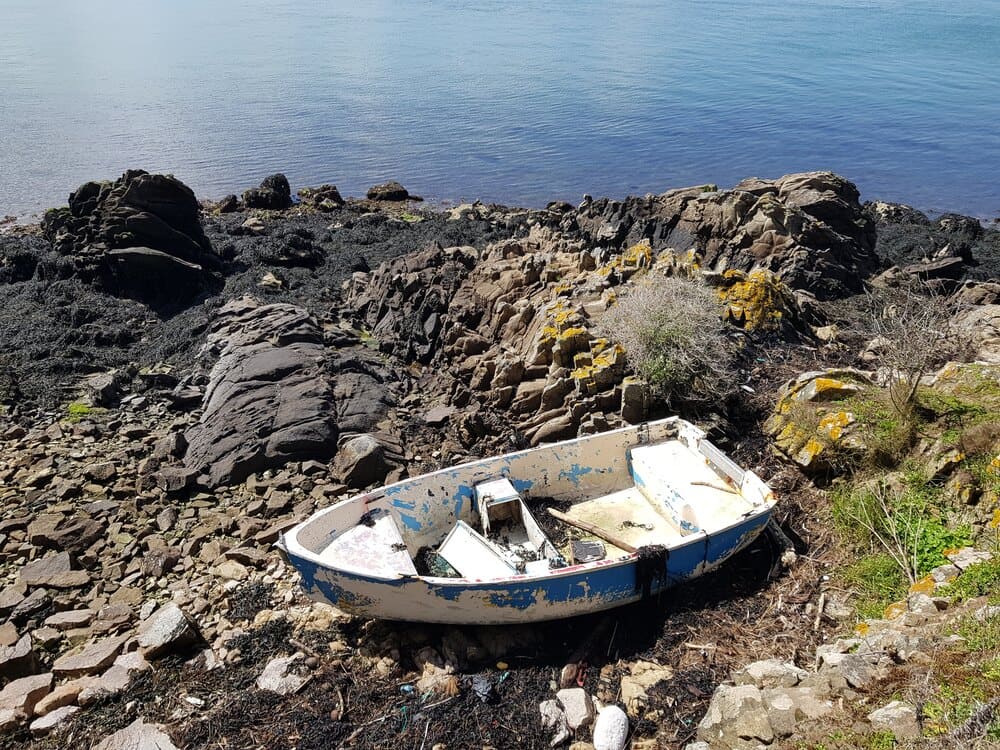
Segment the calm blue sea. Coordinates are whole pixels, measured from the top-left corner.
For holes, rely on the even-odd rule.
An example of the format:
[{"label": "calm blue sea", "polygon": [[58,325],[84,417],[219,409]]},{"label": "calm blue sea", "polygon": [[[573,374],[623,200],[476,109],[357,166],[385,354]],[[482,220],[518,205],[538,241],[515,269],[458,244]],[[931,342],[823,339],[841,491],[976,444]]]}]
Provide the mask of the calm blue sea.
[{"label": "calm blue sea", "polygon": [[393,177],[431,199],[486,199],[535,206],[556,198],[576,201],[583,194],[622,196],[705,182],[728,186],[743,178],[817,169],[832,169],[856,181],[865,196],[905,201],[930,211],[956,210],[985,217],[1000,216],[1000,0],[615,0],[519,0],[512,2],[341,0],[3,0],[0,6],[0,214],[23,214],[65,201],[67,192],[89,178],[113,178],[130,166],[174,173],[207,198],[255,185],[270,172],[285,171],[295,187],[332,181],[346,194],[361,194],[367,185]]}]

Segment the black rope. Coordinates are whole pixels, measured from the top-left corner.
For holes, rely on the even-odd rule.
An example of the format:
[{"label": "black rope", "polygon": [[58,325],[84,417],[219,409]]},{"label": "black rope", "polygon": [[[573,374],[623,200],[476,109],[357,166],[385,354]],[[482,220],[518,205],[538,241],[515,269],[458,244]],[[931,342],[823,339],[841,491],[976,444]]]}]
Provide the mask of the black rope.
[{"label": "black rope", "polygon": [[635,591],[642,591],[642,599],[649,598],[655,584],[657,589],[661,589],[665,586],[667,579],[667,562],[669,558],[669,549],[661,545],[648,545],[640,547],[637,551]]}]

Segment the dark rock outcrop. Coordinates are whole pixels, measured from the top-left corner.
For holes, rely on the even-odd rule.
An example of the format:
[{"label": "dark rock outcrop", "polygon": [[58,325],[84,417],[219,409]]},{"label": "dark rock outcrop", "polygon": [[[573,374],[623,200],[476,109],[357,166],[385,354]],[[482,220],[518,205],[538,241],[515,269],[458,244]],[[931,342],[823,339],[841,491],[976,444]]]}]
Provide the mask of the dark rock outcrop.
[{"label": "dark rock outcrop", "polygon": [[264,305],[248,297],[226,303],[209,330],[207,347],[220,355],[210,374],[201,421],[185,434],[188,444],[184,465],[204,474],[203,482],[211,487],[241,481],[252,473],[278,467],[292,460],[328,459],[335,453],[337,433],[332,386],[325,374],[322,334],[315,320],[304,309],[288,304]]},{"label": "dark rock outcrop", "polygon": [[406,188],[396,181],[390,181],[369,188],[366,195],[369,200],[388,201],[398,201],[415,200],[416,198],[410,195]]},{"label": "dark rock outcrop", "polygon": [[260,187],[246,190],[243,194],[243,203],[248,208],[255,208],[277,210],[283,210],[291,206],[291,192],[289,182],[283,174],[279,173],[265,178],[261,183]]},{"label": "dark rock outcrop", "polygon": [[[933,222],[924,214],[908,206],[880,201],[865,203],[864,211],[877,222],[878,236],[876,250],[884,266],[900,266],[918,278],[976,279],[984,281],[997,278],[1000,273],[1000,231],[985,228],[977,218],[955,214],[944,214]],[[948,271],[944,274],[934,268],[919,269],[924,265],[941,263]]]},{"label": "dark rock outcrop", "polygon": [[198,203],[192,191],[175,177],[130,170],[115,182],[87,182],[70,195],[68,207],[46,211],[42,224],[44,235],[61,254],[71,257],[80,276],[87,281],[99,280],[108,292],[150,301],[177,301],[198,292],[211,281],[211,272],[221,269],[221,260],[213,251],[200,223]]},{"label": "dark rock outcrop", "polygon": [[623,201],[604,199],[584,202],[575,212],[565,214],[558,225],[565,234],[579,234],[586,244],[618,250],[646,240],[655,252],[668,248],[681,252],[693,249],[701,255],[706,266],[715,270],[769,270],[794,289],[806,290],[823,299],[859,291],[862,279],[878,269],[874,221],[861,210],[857,188],[849,181],[827,171],[789,175],[775,180],[747,179],[728,191],[719,191],[712,185],[670,191],[661,195],[627,198]]},{"label": "dark rock outcrop", "polygon": [[344,205],[345,202],[336,186],[328,184],[324,184],[315,188],[304,188],[299,190],[297,194],[301,202],[306,205],[314,207],[322,211],[331,211],[339,207]]}]

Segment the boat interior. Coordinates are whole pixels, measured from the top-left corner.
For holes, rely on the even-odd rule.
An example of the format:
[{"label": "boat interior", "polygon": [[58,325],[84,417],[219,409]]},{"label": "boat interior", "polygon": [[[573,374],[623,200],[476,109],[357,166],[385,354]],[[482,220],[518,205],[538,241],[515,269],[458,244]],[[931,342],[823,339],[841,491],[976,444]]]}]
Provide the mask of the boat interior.
[{"label": "boat interior", "polygon": [[568,565],[626,556],[647,545],[678,546],[698,534],[712,534],[756,513],[771,499],[770,492],[754,474],[741,470],[691,426],[692,434],[676,433],[652,444],[627,435],[616,441],[595,437],[469,464],[415,478],[334,506],[300,531],[299,542],[316,554],[321,564],[383,578],[410,576],[488,580],[522,575],[539,576]]}]

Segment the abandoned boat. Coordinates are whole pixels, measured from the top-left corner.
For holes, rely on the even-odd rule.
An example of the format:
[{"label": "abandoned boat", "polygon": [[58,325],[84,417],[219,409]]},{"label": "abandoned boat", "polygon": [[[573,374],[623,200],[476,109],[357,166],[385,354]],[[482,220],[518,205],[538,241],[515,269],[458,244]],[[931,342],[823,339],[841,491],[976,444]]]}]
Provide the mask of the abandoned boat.
[{"label": "abandoned boat", "polygon": [[649,596],[713,568],[753,541],[767,524],[774,502],[773,493],[753,472],[743,470],[708,441],[701,430],[679,418],[669,418],[447,468],[370,491],[321,510],[286,533],[278,543],[300,573],[305,590],[313,598],[360,616],[409,621],[461,624],[523,623],[563,618],[615,607]]}]

